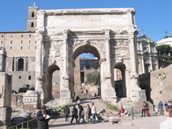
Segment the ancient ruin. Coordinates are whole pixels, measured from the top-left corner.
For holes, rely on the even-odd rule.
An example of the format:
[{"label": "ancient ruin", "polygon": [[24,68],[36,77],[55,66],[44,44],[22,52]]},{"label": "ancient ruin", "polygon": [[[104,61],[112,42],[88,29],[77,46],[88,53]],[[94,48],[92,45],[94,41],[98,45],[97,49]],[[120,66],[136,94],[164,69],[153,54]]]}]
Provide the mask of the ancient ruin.
[{"label": "ancient ruin", "polygon": [[56,70],[60,70],[60,102],[64,104],[71,102],[73,98],[74,80],[74,75],[73,71],[74,65],[74,61],[79,54],[84,53],[93,53],[99,60],[101,80],[101,96],[103,100],[113,103],[116,103],[117,100],[116,93],[113,87],[114,85],[114,68],[118,68],[122,71],[123,81],[123,86],[121,87],[123,92],[123,96],[130,100],[134,102],[139,100],[140,93],[144,94],[139,87],[138,78],[137,60],[136,47],[136,36],[138,32],[135,24],[134,17],[135,11],[131,8],[121,8],[117,9],[82,9],[60,10],[39,10],[37,13],[37,26],[35,35],[37,40],[36,61],[36,84],[35,89],[41,96],[41,100],[52,99],[52,73]]}]

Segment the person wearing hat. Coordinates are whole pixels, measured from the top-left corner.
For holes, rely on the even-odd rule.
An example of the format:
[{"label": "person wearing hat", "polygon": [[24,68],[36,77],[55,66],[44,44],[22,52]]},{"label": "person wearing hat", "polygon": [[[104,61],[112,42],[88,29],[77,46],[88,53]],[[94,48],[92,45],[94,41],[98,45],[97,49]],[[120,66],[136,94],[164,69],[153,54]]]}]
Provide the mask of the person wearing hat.
[{"label": "person wearing hat", "polygon": [[45,105],[41,106],[41,109],[38,111],[37,116],[37,121],[38,129],[49,129],[48,122],[50,118],[49,111],[47,110]]}]

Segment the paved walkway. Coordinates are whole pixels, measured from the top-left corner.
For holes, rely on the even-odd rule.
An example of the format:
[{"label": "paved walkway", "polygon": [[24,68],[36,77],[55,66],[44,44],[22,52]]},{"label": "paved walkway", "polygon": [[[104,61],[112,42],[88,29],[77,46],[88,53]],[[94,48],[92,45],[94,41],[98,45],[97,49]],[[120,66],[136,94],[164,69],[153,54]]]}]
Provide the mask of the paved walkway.
[{"label": "paved walkway", "polygon": [[51,129],[88,129],[92,128],[101,129],[112,129],[116,128],[125,129],[159,129],[161,121],[162,121],[166,118],[162,116],[155,116],[153,117],[148,117],[136,119],[133,120],[129,119],[130,120],[125,119],[120,122],[121,123],[116,123],[112,124],[109,122],[99,122],[95,124],[90,123],[82,124],[78,124],[74,123],[70,124],[69,122],[65,122],[65,119],[63,117],[56,119],[51,119],[49,123],[50,124],[49,127]]},{"label": "paved walkway", "polygon": [[[51,129],[89,129],[93,128],[100,129],[112,129],[116,128],[125,129],[159,129],[160,125],[160,123],[166,118],[163,116],[154,116],[150,117],[145,117],[143,118],[139,117],[135,117],[133,121],[131,118],[132,117],[122,117],[120,123],[116,123],[112,124],[111,123],[107,121],[108,122],[99,122],[95,124],[90,123],[82,124],[78,124],[74,123],[70,124],[69,122],[65,122],[65,118],[63,117],[61,117],[57,119],[51,119],[49,122],[50,126],[48,127]],[[103,108],[106,109],[106,105],[98,100],[99,99],[94,99],[90,100],[85,100],[82,102],[80,103],[84,106],[86,106],[86,104],[91,104],[91,102],[94,102],[97,108],[97,110],[99,110]]]}]

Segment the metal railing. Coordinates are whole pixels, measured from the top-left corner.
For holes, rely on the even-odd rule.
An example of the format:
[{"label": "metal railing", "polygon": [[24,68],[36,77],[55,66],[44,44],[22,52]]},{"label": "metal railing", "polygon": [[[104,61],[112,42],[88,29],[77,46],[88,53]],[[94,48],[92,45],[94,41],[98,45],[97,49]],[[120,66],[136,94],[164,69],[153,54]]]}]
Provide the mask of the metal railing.
[{"label": "metal railing", "polygon": [[21,123],[7,128],[8,129],[32,129],[37,126],[37,123],[36,118],[33,118],[33,119],[26,121],[25,121]]}]

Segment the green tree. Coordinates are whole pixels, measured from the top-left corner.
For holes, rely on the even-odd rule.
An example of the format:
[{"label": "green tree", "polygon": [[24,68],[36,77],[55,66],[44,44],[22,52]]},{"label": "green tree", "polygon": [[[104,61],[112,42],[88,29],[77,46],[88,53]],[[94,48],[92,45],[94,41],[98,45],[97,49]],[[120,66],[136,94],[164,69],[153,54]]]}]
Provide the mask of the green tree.
[{"label": "green tree", "polygon": [[88,74],[87,73],[87,77],[86,84],[90,84],[93,83],[94,85],[98,85],[100,82],[100,72],[99,71],[95,71],[93,72],[92,72]]},{"label": "green tree", "polygon": [[156,46],[156,49],[158,53],[160,56],[169,55],[171,47],[169,46],[171,45],[167,45],[163,44],[163,45]]}]

